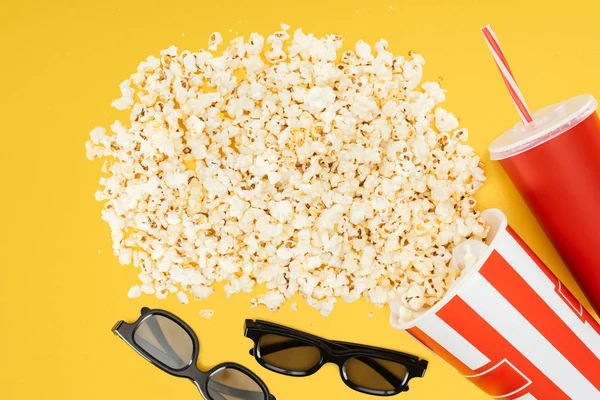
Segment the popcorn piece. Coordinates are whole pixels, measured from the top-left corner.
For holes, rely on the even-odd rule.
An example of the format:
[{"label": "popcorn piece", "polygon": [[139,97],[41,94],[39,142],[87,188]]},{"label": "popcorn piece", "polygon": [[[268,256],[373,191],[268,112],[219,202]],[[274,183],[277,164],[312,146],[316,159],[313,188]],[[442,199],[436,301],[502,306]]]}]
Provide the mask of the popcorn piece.
[{"label": "popcorn piece", "polygon": [[133,96],[134,92],[130,85],[130,80],[126,80],[121,83],[120,88],[121,93],[122,97],[112,102],[111,106],[119,110],[125,110],[130,108],[134,105],[134,100]]},{"label": "popcorn piece", "polygon": [[145,283],[141,285],[141,291],[146,294],[154,294],[155,292],[155,290],[153,286],[149,283]]},{"label": "popcorn piece", "polygon": [[356,54],[359,58],[366,59],[364,60],[372,59],[373,57],[371,53],[371,48],[368,44],[361,40],[360,39],[357,43],[355,48]]},{"label": "popcorn piece", "polygon": [[[224,40],[219,33],[210,34],[208,51],[179,51],[174,45],[160,52],[160,57],[149,56],[120,87],[121,97],[112,103],[118,110],[129,110],[128,123],[114,122],[109,135],[104,128],[93,128],[85,148],[88,159],[104,158],[103,174],[95,198],[103,203],[102,217],[110,227],[114,253],[122,264],[138,267],[140,284],[129,289],[130,298],[152,293],[161,300],[174,293],[180,302],[188,303],[190,293],[197,300],[208,298],[221,281],[226,295],[252,292],[257,285],[265,285],[268,291],[251,302],[253,306],[264,305],[274,311],[298,292],[305,297],[307,304],[327,316],[339,298],[351,302],[363,297],[377,306],[389,304],[397,321],[409,321],[438,302],[463,270],[477,259],[470,250],[460,250],[463,243],[481,242],[490,230],[475,209],[474,195],[485,179],[479,158],[465,142],[468,135],[452,114],[440,107],[446,94],[437,82],[422,82],[424,58],[412,51],[407,58],[391,54],[383,38],[372,46],[360,40],[354,50],[338,54],[344,38],[333,34],[320,38],[297,29],[290,40],[289,25],[281,24],[281,30],[265,38],[253,32],[246,42],[240,37],[233,39],[220,55],[212,54]],[[462,265],[452,261],[452,253],[465,251]]]},{"label": "popcorn piece", "polygon": [[218,46],[223,43],[223,39],[220,33],[218,32],[214,32],[209,36],[208,45],[208,49],[212,51],[213,51],[217,50]]},{"label": "popcorn piece", "polygon": [[284,222],[289,221],[293,214],[293,207],[290,201],[285,200],[278,202],[271,202],[269,205],[270,213],[276,220],[280,222]]},{"label": "popcorn piece", "polygon": [[330,230],[334,228],[335,224],[337,224],[341,218],[344,212],[344,208],[340,204],[336,204],[333,206],[323,211],[317,222],[317,227],[321,229]]},{"label": "popcorn piece", "polygon": [[142,292],[142,291],[139,285],[134,285],[136,286],[132,286],[128,292],[127,296],[130,298],[137,298],[141,296]]},{"label": "popcorn piece", "polygon": [[96,127],[90,132],[90,136],[92,143],[97,145],[106,143],[109,139],[104,128],[100,127]]},{"label": "popcorn piece", "polygon": [[316,114],[322,111],[329,106],[334,103],[336,96],[332,88],[328,86],[329,87],[323,87],[313,86],[308,92],[305,97],[304,100],[309,112]]},{"label": "popcorn piece", "polygon": [[454,115],[438,107],[435,112],[436,128],[441,132],[449,132],[458,128],[458,122]]},{"label": "popcorn piece", "polygon": [[193,285],[191,291],[195,298],[199,300],[208,298],[210,295],[214,294],[214,290],[210,287],[199,285]]},{"label": "popcorn piece", "polygon": [[184,293],[186,292],[179,291],[178,293],[177,291],[177,297],[180,302],[180,303],[184,304],[188,304],[189,302],[188,296]]},{"label": "popcorn piece", "polygon": [[433,99],[436,105],[445,101],[445,97],[444,90],[442,90],[438,82],[426,82],[422,84],[422,88],[429,97]]},{"label": "popcorn piece", "polygon": [[257,304],[263,304],[271,311],[278,311],[281,306],[285,300],[284,296],[280,292],[276,291],[271,291],[267,293],[259,296],[257,300]]},{"label": "popcorn piece", "polygon": [[207,310],[201,310],[199,313],[200,317],[207,319],[211,319],[214,314],[214,311],[209,309],[205,309]]}]

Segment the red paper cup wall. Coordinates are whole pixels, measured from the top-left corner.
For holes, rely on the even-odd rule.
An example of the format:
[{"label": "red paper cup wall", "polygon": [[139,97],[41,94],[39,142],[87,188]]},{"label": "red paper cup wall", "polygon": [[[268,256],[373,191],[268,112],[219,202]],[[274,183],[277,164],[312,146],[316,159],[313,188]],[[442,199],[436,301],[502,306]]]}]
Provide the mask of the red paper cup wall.
[{"label": "red paper cup wall", "polygon": [[491,226],[488,252],[478,264],[464,273],[440,303],[410,323],[396,327],[404,330],[447,362],[466,378],[494,398],[529,400],[540,399],[579,399],[583,400],[600,399],[600,326],[576,299],[507,224],[506,216],[499,210],[488,210],[482,214]]},{"label": "red paper cup wall", "polygon": [[600,245],[600,237],[597,233],[600,222],[600,120],[596,111],[598,103],[592,95],[581,95],[546,107],[534,114],[534,122],[527,124],[517,124],[494,140],[489,147],[491,159],[499,161],[565,262],[595,309],[600,315],[600,269],[597,265],[597,250]]}]

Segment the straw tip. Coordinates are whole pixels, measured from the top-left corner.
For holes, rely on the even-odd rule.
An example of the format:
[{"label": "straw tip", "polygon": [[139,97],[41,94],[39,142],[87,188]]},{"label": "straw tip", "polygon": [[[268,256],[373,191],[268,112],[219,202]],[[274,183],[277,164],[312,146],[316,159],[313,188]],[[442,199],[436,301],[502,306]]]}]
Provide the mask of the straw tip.
[{"label": "straw tip", "polygon": [[487,24],[481,28],[482,33],[484,31],[490,30],[492,29],[490,24]]}]

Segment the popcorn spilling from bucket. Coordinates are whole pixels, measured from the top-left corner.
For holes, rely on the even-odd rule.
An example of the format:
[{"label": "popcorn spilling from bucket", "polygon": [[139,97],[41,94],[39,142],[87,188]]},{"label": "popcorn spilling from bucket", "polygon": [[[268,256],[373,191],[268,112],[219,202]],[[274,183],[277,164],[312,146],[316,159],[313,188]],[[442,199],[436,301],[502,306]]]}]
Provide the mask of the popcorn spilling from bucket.
[{"label": "popcorn spilling from bucket", "polygon": [[233,39],[221,55],[216,53],[223,40],[216,32],[209,37],[209,51],[190,52],[171,47],[147,58],[121,87],[122,97],[113,102],[114,108],[130,111],[128,122],[115,121],[108,135],[104,128],[95,128],[86,147],[88,159],[105,159],[96,199],[105,203],[102,218],[110,225],[114,252],[122,264],[140,268],[140,283],[129,291],[130,298],[150,293],[162,298],[174,293],[182,303],[188,303],[188,294],[199,300],[214,294],[213,285],[222,281],[227,295],[253,291],[258,284],[267,287],[252,302],[277,311],[287,299],[300,292],[308,304],[327,316],[339,298],[351,302],[363,297],[379,307],[389,304],[400,322],[410,320],[437,303],[474,258],[489,229],[475,207],[474,195],[485,179],[480,159],[466,142],[468,135],[453,114],[438,106],[446,97],[438,82],[421,82],[425,60],[420,55],[394,56],[383,38],[374,47],[360,40],[352,50],[341,52],[343,37],[333,34],[320,38],[297,29],[291,38],[286,27],[266,38],[256,33]]},{"label": "popcorn spilling from bucket", "polygon": [[[459,270],[461,275],[477,265],[484,258],[489,246],[482,241],[477,239],[468,239],[453,248],[451,262],[449,267]],[[393,326],[399,329],[406,323],[411,321],[420,316],[430,309],[433,304],[429,304],[418,309],[411,307],[410,300],[407,308],[407,306],[401,297],[390,301],[390,308],[391,312],[390,321]],[[446,289],[445,294],[449,289],[455,282],[454,282]],[[407,293],[406,297],[413,295],[412,293]]]}]

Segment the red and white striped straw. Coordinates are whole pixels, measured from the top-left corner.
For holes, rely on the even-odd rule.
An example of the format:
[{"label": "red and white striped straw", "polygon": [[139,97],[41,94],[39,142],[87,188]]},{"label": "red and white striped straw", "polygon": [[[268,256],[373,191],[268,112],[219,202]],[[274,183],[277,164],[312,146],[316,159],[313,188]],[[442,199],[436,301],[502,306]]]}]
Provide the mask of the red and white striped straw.
[{"label": "red and white striped straw", "polygon": [[521,117],[522,121],[526,124],[532,122],[533,120],[532,116],[527,106],[506,59],[501,49],[497,39],[490,25],[489,24],[484,27],[481,30],[491,51],[497,65],[499,69],[513,101]]}]

